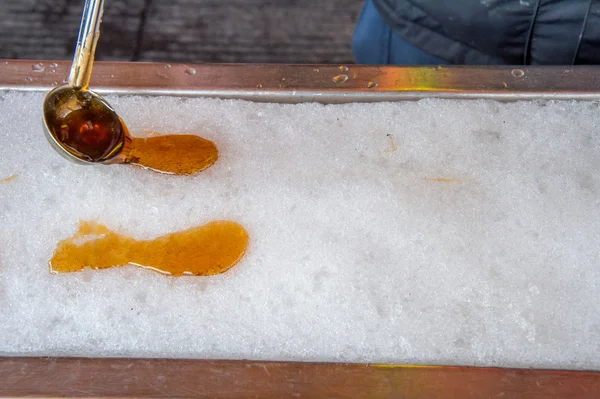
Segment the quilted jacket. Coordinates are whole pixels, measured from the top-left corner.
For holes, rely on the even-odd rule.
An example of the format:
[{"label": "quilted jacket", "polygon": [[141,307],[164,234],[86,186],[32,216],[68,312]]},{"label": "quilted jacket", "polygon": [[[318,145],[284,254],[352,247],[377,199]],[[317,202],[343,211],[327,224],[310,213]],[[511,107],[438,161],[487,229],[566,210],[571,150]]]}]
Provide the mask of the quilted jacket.
[{"label": "quilted jacket", "polygon": [[600,64],[600,0],[373,0],[375,7],[388,26],[406,41],[427,52],[455,64],[549,64],[560,65],[583,64]]}]

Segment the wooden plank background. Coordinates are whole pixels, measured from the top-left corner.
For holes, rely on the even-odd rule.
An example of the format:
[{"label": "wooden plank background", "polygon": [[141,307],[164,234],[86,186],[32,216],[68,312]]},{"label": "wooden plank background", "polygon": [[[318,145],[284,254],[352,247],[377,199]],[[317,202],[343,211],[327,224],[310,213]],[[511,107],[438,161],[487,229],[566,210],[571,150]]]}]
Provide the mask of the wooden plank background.
[{"label": "wooden plank background", "polygon": [[[130,61],[189,62],[332,63],[348,63],[352,61],[350,40],[363,0],[106,0],[101,36],[97,52],[97,60]],[[0,58],[25,59],[70,59],[74,49],[84,0],[1,0],[0,5]]]}]

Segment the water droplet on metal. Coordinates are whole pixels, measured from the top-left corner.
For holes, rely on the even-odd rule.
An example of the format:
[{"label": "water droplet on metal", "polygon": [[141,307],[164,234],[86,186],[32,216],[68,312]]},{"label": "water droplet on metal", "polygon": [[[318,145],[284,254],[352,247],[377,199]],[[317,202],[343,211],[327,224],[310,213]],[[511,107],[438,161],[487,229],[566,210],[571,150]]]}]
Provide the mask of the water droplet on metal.
[{"label": "water droplet on metal", "polygon": [[38,64],[34,64],[31,69],[35,72],[43,72],[45,69],[45,67],[43,63],[36,63]]},{"label": "water droplet on metal", "polygon": [[317,68],[314,68],[313,71],[315,72],[319,72],[321,71]]},{"label": "water droplet on metal", "polygon": [[33,79],[30,77],[26,77],[24,80],[27,82],[31,82]]},{"label": "water droplet on metal", "polygon": [[339,66],[338,68],[342,73],[343,71],[343,73],[348,71],[348,67],[346,66]]},{"label": "water droplet on metal", "polygon": [[62,80],[62,83],[68,83],[68,79],[66,78]]},{"label": "water droplet on metal", "polygon": [[170,69],[172,67],[171,64],[167,64],[163,67],[166,69]]},{"label": "water droplet on metal", "polygon": [[255,86],[257,87],[255,88],[259,89],[263,88],[263,85],[261,84],[259,84]]},{"label": "water droplet on metal", "polygon": [[57,71],[55,69],[51,69],[50,72],[50,73],[54,73]]},{"label": "water droplet on metal", "polygon": [[59,65],[56,63],[52,63],[48,66],[51,68],[55,68]]},{"label": "water droplet on metal", "polygon": [[377,82],[369,81],[367,84],[367,88],[375,88],[379,85],[378,84]]},{"label": "water droplet on metal", "polygon": [[287,79],[284,77],[280,80],[285,81]]},{"label": "water droplet on metal", "polygon": [[113,74],[110,75],[111,78],[115,78],[115,75]]},{"label": "water droplet on metal", "polygon": [[348,79],[348,75],[342,74],[341,74],[332,78],[332,79],[336,84],[340,84],[346,82]]},{"label": "water droplet on metal", "polygon": [[186,74],[189,75],[195,75],[196,73],[196,69],[194,68],[188,67],[185,71]]},{"label": "water droplet on metal", "polygon": [[52,83],[52,86],[57,86],[58,85],[58,81],[57,83],[56,81]]},{"label": "water droplet on metal", "polygon": [[514,69],[511,71],[511,75],[518,78],[521,77],[522,77],[526,74],[525,73],[523,70],[519,69]]}]

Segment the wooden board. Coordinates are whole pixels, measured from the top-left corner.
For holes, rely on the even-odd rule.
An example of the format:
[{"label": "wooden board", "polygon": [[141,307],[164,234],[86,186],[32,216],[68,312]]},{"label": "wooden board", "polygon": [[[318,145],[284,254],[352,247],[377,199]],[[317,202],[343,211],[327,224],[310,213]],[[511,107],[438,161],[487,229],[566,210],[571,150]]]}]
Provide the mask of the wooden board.
[{"label": "wooden board", "polygon": [[[97,52],[97,60],[184,62],[216,62],[345,63],[352,62],[350,40],[363,0],[315,0],[293,1],[241,0],[106,0],[101,36]],[[1,0],[0,5],[0,58],[39,59],[70,59],[74,50],[84,0]]]},{"label": "wooden board", "polygon": [[142,359],[0,358],[0,397],[126,397],[149,398],[175,397],[212,398],[395,398],[411,399],[432,398],[562,398],[600,398],[600,372],[590,372],[458,367],[432,367],[356,364],[294,363],[231,361]]}]

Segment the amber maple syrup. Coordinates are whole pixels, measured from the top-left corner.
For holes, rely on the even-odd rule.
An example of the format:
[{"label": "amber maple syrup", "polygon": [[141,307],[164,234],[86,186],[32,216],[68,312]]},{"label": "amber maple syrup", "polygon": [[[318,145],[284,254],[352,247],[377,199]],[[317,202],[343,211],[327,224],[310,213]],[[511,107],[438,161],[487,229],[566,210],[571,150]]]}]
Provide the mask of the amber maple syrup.
[{"label": "amber maple syrup", "polygon": [[[78,231],[73,237],[60,241],[50,262],[50,270],[55,273],[80,271],[86,268],[103,269],[127,265],[135,265],[173,276],[213,275],[225,272],[237,263],[246,251],[248,236],[243,227],[233,221],[214,221],[205,225],[165,235],[152,240],[137,240],[111,231],[103,225],[92,222],[81,222]],[[183,175],[197,173],[211,166],[218,159],[218,150],[213,142],[194,135],[153,135],[143,138],[132,138],[124,123],[107,103],[84,90],[75,92],[65,87],[64,92],[59,90],[52,97],[48,110],[57,109],[56,113],[46,112],[48,128],[65,149],[77,157],[87,161],[107,164],[122,163],[141,166],[158,172]]]},{"label": "amber maple syrup", "polygon": [[86,90],[76,90],[66,87],[53,93],[45,107],[45,116],[49,130],[63,148],[80,159],[90,162],[110,164],[123,163],[141,166],[155,171],[172,174],[192,174],[203,170],[215,163],[218,158],[218,151],[214,143],[199,136],[171,134],[145,138],[132,138],[125,124],[112,108],[101,98]]},{"label": "amber maple syrup", "polygon": [[79,229],[74,236],[59,242],[50,263],[50,271],[56,273],[77,272],[89,267],[93,269],[104,269],[121,266],[132,265],[149,269],[172,276],[203,276],[219,274],[228,270],[238,262],[245,252],[248,244],[248,235],[242,226],[232,221],[214,221],[201,226],[161,236],[151,240],[136,240],[130,237],[113,232],[103,225],[93,222],[80,222]]},{"label": "amber maple syrup", "polygon": [[0,179],[1,184],[2,183],[6,183],[10,182],[15,179],[17,178],[18,174],[13,174],[13,175],[3,178]]},{"label": "amber maple syrup", "polygon": [[213,142],[195,135],[159,135],[154,137],[140,138],[133,138],[126,142],[124,152],[120,157],[123,163],[136,165],[159,172],[180,175],[194,174],[203,170],[215,163],[218,158],[218,150]]}]

